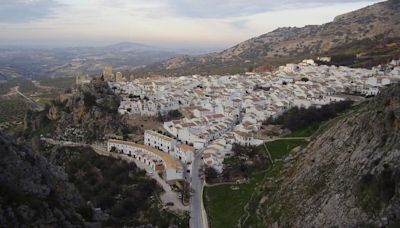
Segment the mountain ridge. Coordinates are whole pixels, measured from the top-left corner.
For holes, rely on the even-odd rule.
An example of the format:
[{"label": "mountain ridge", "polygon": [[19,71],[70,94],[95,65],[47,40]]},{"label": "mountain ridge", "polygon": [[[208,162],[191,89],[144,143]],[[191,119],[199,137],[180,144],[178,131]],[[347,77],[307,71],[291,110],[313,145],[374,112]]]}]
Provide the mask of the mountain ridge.
[{"label": "mountain ridge", "polygon": [[[249,39],[221,52],[202,55],[194,57],[190,56],[180,56],[137,70],[135,74],[145,74],[149,75],[156,74],[176,75],[197,74],[213,74],[236,73],[247,71],[261,66],[270,65],[275,66],[304,58],[315,57],[321,55],[331,55],[344,52],[348,53],[351,51],[354,56],[361,53],[390,44],[395,43],[396,45],[394,49],[398,49],[400,42],[400,1],[396,0],[388,0],[351,12],[338,16],[331,22],[321,25],[308,25],[300,28],[296,27],[286,27],[278,28],[268,33]],[[341,50],[341,47],[351,44],[351,48],[346,47],[346,50]],[[400,55],[398,50],[390,55]]]}]

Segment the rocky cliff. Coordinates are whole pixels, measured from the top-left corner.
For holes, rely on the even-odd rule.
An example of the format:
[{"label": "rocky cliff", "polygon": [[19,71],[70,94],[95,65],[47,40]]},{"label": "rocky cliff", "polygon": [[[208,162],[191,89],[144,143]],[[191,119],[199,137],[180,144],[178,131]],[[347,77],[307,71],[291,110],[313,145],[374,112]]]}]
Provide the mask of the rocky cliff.
[{"label": "rocky cliff", "polygon": [[116,134],[122,137],[128,130],[128,126],[126,123],[125,118],[118,114],[119,99],[108,86],[107,82],[97,79],[88,84],[78,87],[74,93],[69,95],[64,99],[56,100],[50,108],[49,107],[47,118],[54,122],[55,128],[52,137],[64,140],[90,142],[103,139],[108,134]]},{"label": "rocky cliff", "polygon": [[33,227],[38,226],[63,227],[80,227],[84,225],[82,217],[78,212],[81,206],[83,209],[84,202],[73,186],[67,182],[67,177],[65,173],[56,167],[47,162],[47,160],[41,156],[33,153],[29,148],[15,144],[11,139],[0,132],[0,227]]},{"label": "rocky cliff", "polygon": [[259,213],[271,227],[400,227],[400,84],[389,88],[383,93],[370,102],[366,107],[341,119],[333,126],[313,139],[305,149],[296,153],[279,179],[268,182],[265,186],[265,196],[259,204]]}]

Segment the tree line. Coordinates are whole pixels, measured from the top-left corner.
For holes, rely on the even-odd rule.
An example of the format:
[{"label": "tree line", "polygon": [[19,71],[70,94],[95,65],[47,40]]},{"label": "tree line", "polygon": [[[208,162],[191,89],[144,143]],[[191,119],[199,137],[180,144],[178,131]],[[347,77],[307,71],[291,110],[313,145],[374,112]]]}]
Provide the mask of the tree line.
[{"label": "tree line", "polygon": [[282,125],[282,127],[288,129],[292,131],[300,129],[308,126],[314,123],[321,122],[328,120],[335,117],[340,113],[351,107],[354,101],[346,100],[344,101],[335,102],[330,104],[324,105],[319,108],[313,106],[308,108],[300,107],[302,108],[296,107],[292,108],[278,117],[274,118],[270,117],[264,123],[264,125],[272,124],[277,125]]}]

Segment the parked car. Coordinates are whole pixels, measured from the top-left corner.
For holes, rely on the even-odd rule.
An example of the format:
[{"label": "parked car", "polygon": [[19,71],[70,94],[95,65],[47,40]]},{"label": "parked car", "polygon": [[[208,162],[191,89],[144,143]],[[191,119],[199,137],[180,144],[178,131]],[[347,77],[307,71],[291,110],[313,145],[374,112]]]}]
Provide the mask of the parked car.
[{"label": "parked car", "polygon": [[174,203],[172,202],[168,202],[167,201],[166,206],[174,206]]}]

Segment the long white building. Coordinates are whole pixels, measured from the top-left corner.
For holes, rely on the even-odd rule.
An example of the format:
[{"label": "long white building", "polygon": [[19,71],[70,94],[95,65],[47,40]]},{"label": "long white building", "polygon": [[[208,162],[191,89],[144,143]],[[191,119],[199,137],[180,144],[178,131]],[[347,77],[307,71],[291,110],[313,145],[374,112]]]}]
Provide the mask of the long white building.
[{"label": "long white building", "polygon": [[136,144],[132,142],[117,140],[109,140],[107,144],[107,148],[109,152],[117,152],[125,154],[132,157],[137,160],[144,163],[150,167],[156,172],[160,173],[164,177],[166,181],[172,181],[179,180],[183,179],[183,168],[181,164],[178,160],[171,156],[166,153],[151,147],[144,145]]}]

